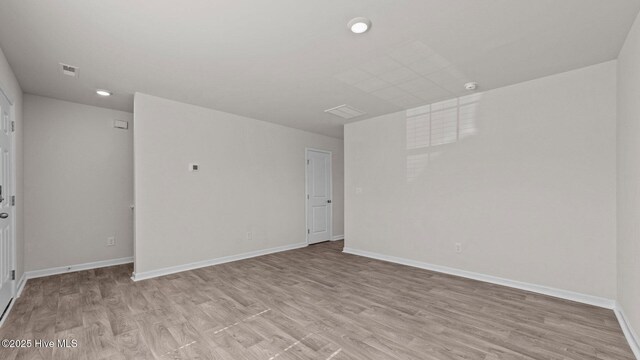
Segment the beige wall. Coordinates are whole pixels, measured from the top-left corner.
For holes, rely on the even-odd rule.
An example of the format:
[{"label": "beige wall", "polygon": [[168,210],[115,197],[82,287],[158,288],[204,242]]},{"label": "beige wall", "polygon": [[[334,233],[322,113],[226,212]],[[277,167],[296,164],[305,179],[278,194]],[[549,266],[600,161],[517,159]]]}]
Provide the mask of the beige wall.
[{"label": "beige wall", "polygon": [[[138,93],[134,100],[135,127],[134,136],[136,224],[135,253],[135,275],[159,269],[277,247],[303,243],[306,237],[305,214],[305,146],[333,151],[334,235],[341,235],[343,228],[343,185],[342,140],[293,129],[274,124]],[[200,171],[196,173],[188,172],[188,164],[193,162],[200,164]],[[252,232],[252,240],[247,239],[246,232]]]},{"label": "beige wall", "polygon": [[[433,111],[432,137],[426,136],[424,118],[402,112],[345,125],[345,148],[346,246],[353,249],[413,260],[612,299],[616,297],[615,178],[616,65],[615,61],[478,94],[461,99],[459,124],[455,110]],[[461,243],[463,251],[456,254],[455,243]],[[461,138],[455,138],[457,124],[461,128]],[[448,137],[449,129],[453,129],[454,138]]]},{"label": "beige wall", "polygon": [[[68,102],[26,94],[24,101],[25,139],[25,224],[26,251],[25,258],[27,271],[45,269],[132,256],[133,246],[132,212],[130,206],[133,202],[133,155],[132,114],[113,110]],[[130,121],[130,130],[115,129],[112,122],[116,119]],[[106,247],[106,239],[115,235],[117,245]]]},{"label": "beige wall", "polygon": [[16,122],[15,143],[16,152],[15,156],[16,162],[16,209],[15,213],[16,217],[16,279],[20,279],[25,271],[24,262],[24,198],[23,181],[24,177],[23,144],[23,117],[22,113],[23,105],[23,94],[20,86],[1,49],[0,50],[0,87],[10,98],[13,103],[13,109],[14,121]]},{"label": "beige wall", "polygon": [[618,204],[617,212],[618,220],[618,300],[625,312],[629,323],[635,330],[637,335],[640,330],[640,17],[636,21],[619,56],[618,65],[618,192],[617,200]]}]

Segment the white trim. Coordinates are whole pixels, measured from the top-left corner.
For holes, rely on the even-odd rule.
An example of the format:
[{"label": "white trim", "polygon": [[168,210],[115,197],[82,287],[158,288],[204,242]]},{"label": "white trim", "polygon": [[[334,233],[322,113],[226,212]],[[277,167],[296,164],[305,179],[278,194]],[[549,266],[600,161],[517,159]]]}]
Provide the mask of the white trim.
[{"label": "white trim", "polygon": [[18,298],[20,297],[25,285],[27,281],[27,274],[23,273],[16,287],[16,290],[15,295],[12,299],[10,304],[6,312],[4,317],[0,320],[0,328],[1,328],[5,321],[9,316],[12,309]]},{"label": "white trim", "polygon": [[[10,254],[12,258],[12,267],[13,271],[17,271],[18,262],[17,261],[17,227],[19,212],[17,211],[18,207],[17,186],[17,150],[16,146],[17,126],[16,109],[5,93],[5,96],[11,105],[11,115],[9,123],[12,128],[10,129],[11,155],[11,175],[9,191],[10,201],[15,199],[15,203],[11,207],[11,242],[12,254]],[[20,284],[13,281],[12,285],[14,298],[19,297],[20,288]],[[25,280],[26,283],[26,275],[24,271],[20,281]]]},{"label": "white trim", "polygon": [[[17,297],[11,298],[9,306],[4,314],[4,318],[3,316],[1,320],[0,318],[0,328],[2,327],[7,318],[8,318],[13,307],[16,302]],[[0,317],[2,314],[0,309],[0,311]]]},{"label": "white trim", "polygon": [[345,236],[343,235],[336,235],[332,237],[331,241],[333,241],[344,240]]},{"label": "white trim", "polygon": [[640,339],[635,332],[629,323],[621,305],[617,302],[616,302],[614,310],[616,316],[624,334],[636,358],[640,360]]},{"label": "white trim", "polygon": [[[329,191],[331,195],[331,200],[333,200],[333,174],[332,165],[333,167],[332,151],[319,149],[315,148],[305,147],[305,215],[305,229],[307,229],[305,236],[305,240],[308,245],[309,243],[309,213],[308,209],[309,207],[308,170],[308,163],[309,159],[308,157],[309,151],[324,153],[329,155],[330,164],[329,169]],[[333,230],[333,201],[330,205],[329,232],[331,234]],[[329,238],[328,240],[333,241],[333,238]]]},{"label": "white trim", "polygon": [[32,271],[24,272],[17,285],[16,286],[16,292],[7,311],[6,311],[5,316],[0,322],[0,328],[9,315],[11,310],[16,301],[20,296],[28,280],[30,279],[65,273],[99,268],[124,264],[131,263],[133,262],[133,257],[128,257],[124,258],[121,258],[74,265],[52,268]]},{"label": "white trim", "polygon": [[134,281],[139,281],[157,277],[181,272],[230,262],[251,258],[264,255],[286,251],[300,248],[308,246],[307,242],[294,244],[253,251],[245,253],[206,260],[180,265],[163,268],[139,273],[134,272],[131,278]]},{"label": "white trim", "polygon": [[124,264],[133,263],[133,257],[127,257],[123,258],[99,261],[88,263],[65,266],[45,269],[30,271],[26,272],[27,279],[30,279],[42,277],[59,274],[93,269]]},{"label": "white trim", "polygon": [[7,93],[3,90],[4,88],[1,83],[0,86],[0,94],[4,96],[4,97],[7,101],[12,108],[14,104],[14,103]]},{"label": "white trim", "polygon": [[[16,109],[8,94],[4,92],[4,88],[0,83],[0,101],[5,102],[9,105],[7,111],[9,117],[7,125],[11,128],[7,129],[9,142],[10,156],[10,162],[9,166],[10,176],[7,183],[3,185],[6,193],[5,196],[10,205],[8,211],[10,218],[10,229],[9,240],[11,252],[9,255],[9,267],[13,272],[17,271],[17,213],[17,204],[11,205],[12,196],[16,196],[17,188],[16,133]],[[10,302],[7,311],[7,316],[12,305],[12,299],[16,299],[17,289],[17,283],[15,278],[5,285],[10,285]],[[5,304],[1,304],[1,311],[5,310]]]},{"label": "white trim", "polygon": [[438,272],[486,282],[519,289],[591,305],[604,308],[611,309],[615,309],[615,300],[575,292],[534,284],[496,277],[488,275],[423,262],[391,256],[345,247],[342,252],[350,254],[376,259]]},{"label": "white trim", "polygon": [[19,298],[20,297],[28,279],[27,274],[28,273],[24,272],[17,285],[17,289],[16,293],[15,298]]}]

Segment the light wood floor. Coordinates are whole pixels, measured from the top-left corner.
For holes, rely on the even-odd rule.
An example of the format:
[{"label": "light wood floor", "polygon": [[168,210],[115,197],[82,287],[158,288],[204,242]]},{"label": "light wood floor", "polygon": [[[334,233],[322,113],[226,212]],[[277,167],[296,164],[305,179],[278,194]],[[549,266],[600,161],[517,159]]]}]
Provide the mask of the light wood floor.
[{"label": "light wood floor", "polygon": [[6,323],[0,330],[0,338],[19,339],[77,339],[78,348],[0,349],[0,359],[259,359],[263,360],[326,359],[576,359],[634,359],[612,311],[499,286],[341,253],[343,242],[332,242],[286,252],[195,270],[135,283],[130,280],[131,264],[29,280]]}]

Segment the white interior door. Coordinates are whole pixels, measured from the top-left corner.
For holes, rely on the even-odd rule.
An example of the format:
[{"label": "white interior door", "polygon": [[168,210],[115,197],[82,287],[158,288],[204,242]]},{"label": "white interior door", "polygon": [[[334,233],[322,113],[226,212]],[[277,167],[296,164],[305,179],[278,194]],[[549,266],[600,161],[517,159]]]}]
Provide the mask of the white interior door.
[{"label": "white interior door", "polygon": [[12,149],[11,145],[12,135],[12,122],[9,101],[0,90],[0,314],[2,314],[8,305],[13,296],[14,287],[12,276],[14,253],[12,237],[13,236],[12,227],[14,211],[12,205]]},{"label": "white interior door", "polygon": [[326,151],[307,149],[306,154],[307,164],[306,168],[307,194],[307,242],[311,244],[324,241],[331,240],[332,228],[332,208],[331,157],[331,153]]}]

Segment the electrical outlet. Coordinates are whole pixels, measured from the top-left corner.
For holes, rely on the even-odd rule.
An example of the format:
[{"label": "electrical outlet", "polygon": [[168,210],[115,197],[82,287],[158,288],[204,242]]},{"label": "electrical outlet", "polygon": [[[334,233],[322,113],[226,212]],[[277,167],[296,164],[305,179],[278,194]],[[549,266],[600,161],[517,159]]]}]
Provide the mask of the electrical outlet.
[{"label": "electrical outlet", "polygon": [[108,237],[107,240],[107,244],[105,245],[110,246],[115,246],[115,237]]},{"label": "electrical outlet", "polygon": [[246,235],[246,239],[248,240],[252,240],[252,232],[247,232]]},{"label": "electrical outlet", "polygon": [[455,252],[457,253],[461,253],[462,251],[462,244],[460,243],[455,243]]}]

